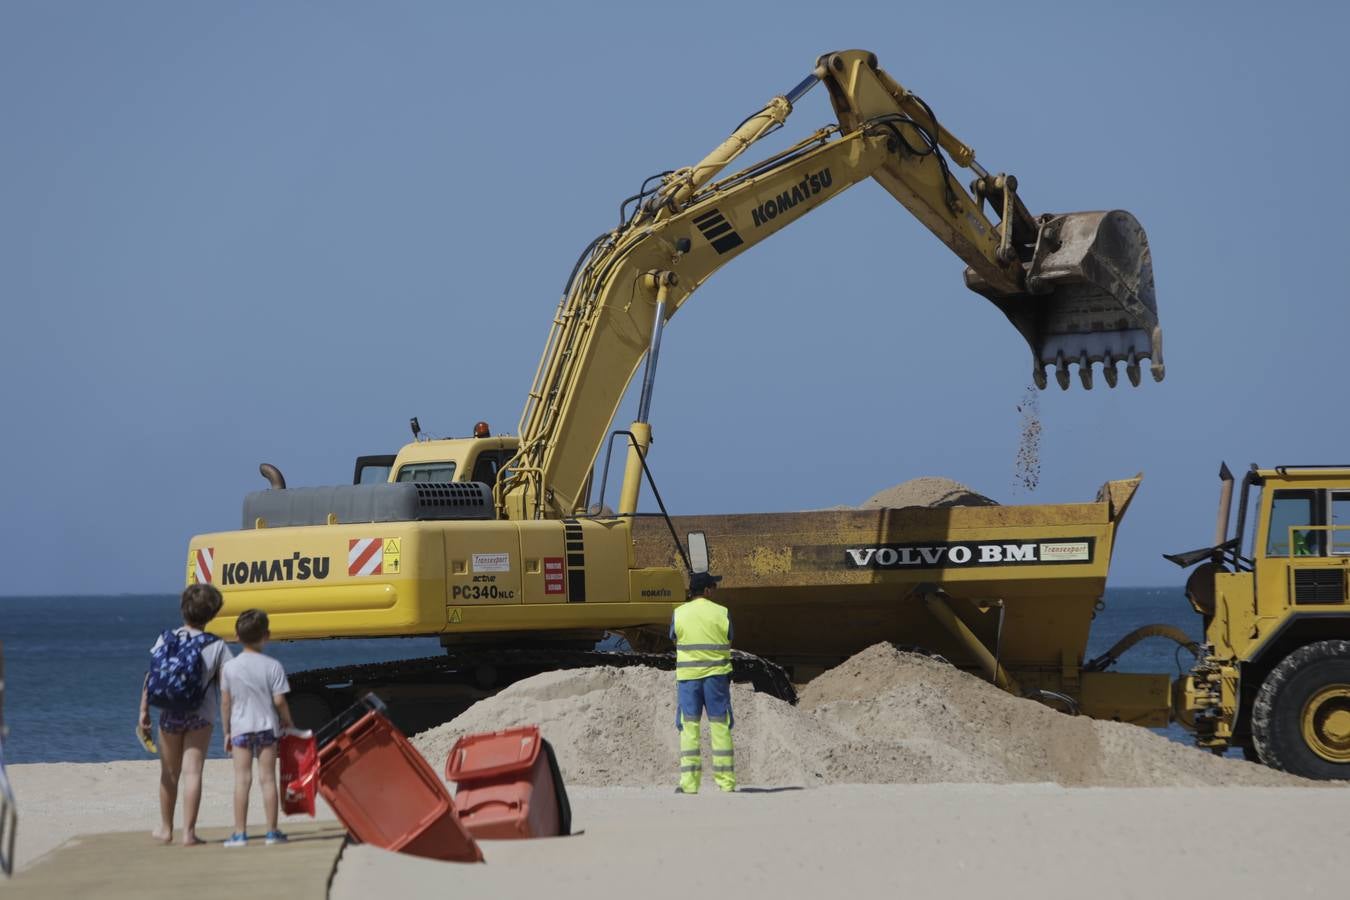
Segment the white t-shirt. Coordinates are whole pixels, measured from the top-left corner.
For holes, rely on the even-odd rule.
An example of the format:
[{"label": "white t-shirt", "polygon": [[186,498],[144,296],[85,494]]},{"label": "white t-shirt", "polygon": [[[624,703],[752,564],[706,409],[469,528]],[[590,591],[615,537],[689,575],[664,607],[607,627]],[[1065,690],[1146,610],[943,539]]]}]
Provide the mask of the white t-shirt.
[{"label": "white t-shirt", "polygon": [[[207,644],[201,651],[203,666],[203,679],[207,686],[207,691],[200,706],[193,712],[197,717],[214,724],[218,718],[217,713],[219,706],[219,680],[217,676],[222,670],[224,663],[230,660],[233,655],[224,641],[218,639]],[[202,634],[201,630],[184,625],[174,631],[189,636],[196,636]],[[156,640],[151,649],[152,654],[163,644],[162,636]]]},{"label": "white t-shirt", "polygon": [[280,721],[273,700],[274,695],[288,693],[290,689],[283,667],[278,661],[261,653],[245,650],[226,663],[222,670],[222,689],[229,694],[231,702],[229,731],[232,736],[265,731],[279,732]]}]

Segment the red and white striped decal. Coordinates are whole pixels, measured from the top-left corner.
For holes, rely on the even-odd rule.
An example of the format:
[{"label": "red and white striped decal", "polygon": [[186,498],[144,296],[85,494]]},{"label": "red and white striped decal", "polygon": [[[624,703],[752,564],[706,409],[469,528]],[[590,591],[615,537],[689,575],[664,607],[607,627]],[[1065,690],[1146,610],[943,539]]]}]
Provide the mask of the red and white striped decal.
[{"label": "red and white striped decal", "polygon": [[383,573],[383,563],[384,559],[383,550],[384,543],[383,538],[373,538],[353,539],[349,540],[348,576],[359,576],[378,575]]},{"label": "red and white striped decal", "polygon": [[209,584],[213,582],[214,576],[214,549],[209,547],[195,550],[194,570],[196,583],[203,584]]}]

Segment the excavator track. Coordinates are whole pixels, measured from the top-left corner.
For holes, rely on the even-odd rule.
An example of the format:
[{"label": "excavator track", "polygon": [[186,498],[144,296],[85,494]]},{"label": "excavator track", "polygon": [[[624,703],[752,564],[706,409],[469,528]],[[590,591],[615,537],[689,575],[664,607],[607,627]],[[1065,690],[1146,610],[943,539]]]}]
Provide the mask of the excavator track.
[{"label": "excavator track", "polygon": [[[504,677],[499,687],[540,672],[600,666],[646,666],[666,670],[675,669],[674,653],[565,649],[545,647],[529,648],[482,647],[450,650],[443,656],[307,670],[288,676],[293,693],[349,688],[355,685],[387,684],[412,685],[465,681],[487,672]],[[755,690],[792,704],[797,702],[796,692],[785,669],[762,657],[733,650],[733,681],[750,684]]]}]

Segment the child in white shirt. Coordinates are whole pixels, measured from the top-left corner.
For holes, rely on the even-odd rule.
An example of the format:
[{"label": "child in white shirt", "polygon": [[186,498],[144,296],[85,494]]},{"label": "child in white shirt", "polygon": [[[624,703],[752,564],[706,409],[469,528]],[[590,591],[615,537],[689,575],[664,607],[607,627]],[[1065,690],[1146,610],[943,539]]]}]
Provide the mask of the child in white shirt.
[{"label": "child in white shirt", "polygon": [[221,673],[221,716],[225,732],[225,749],[232,756],[235,779],[234,794],[234,832],[224,845],[228,847],[247,846],[246,822],[252,778],[252,762],[256,756],[267,824],[265,844],[286,843],[286,835],[278,829],[277,746],[280,729],[294,727],[286,699],[289,686],[283,667],[278,661],[261,652],[270,635],[268,616],[260,609],[250,609],[240,614],[236,622],[236,633],[244,648],[240,654],[225,664]]}]

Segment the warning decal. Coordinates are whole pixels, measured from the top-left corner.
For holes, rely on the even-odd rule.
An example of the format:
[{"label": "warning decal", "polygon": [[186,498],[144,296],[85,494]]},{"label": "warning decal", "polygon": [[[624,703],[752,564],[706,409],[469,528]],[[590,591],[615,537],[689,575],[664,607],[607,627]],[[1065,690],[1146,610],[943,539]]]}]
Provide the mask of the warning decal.
[{"label": "warning decal", "polygon": [[548,557],[543,559],[544,591],[545,595],[560,595],[565,594],[564,561],[562,557]]},{"label": "warning decal", "polygon": [[383,553],[383,571],[387,574],[398,574],[401,570],[401,538],[389,538],[384,540]]},{"label": "warning decal", "polygon": [[363,576],[383,574],[384,552],[385,542],[383,538],[349,539],[348,576]]},{"label": "warning decal", "polygon": [[190,582],[198,584],[211,584],[214,579],[214,549],[209,547],[196,550],[192,555]]},{"label": "warning decal", "polygon": [[452,624],[458,624],[462,622],[462,612],[461,608],[451,608],[448,613],[448,621]]}]

